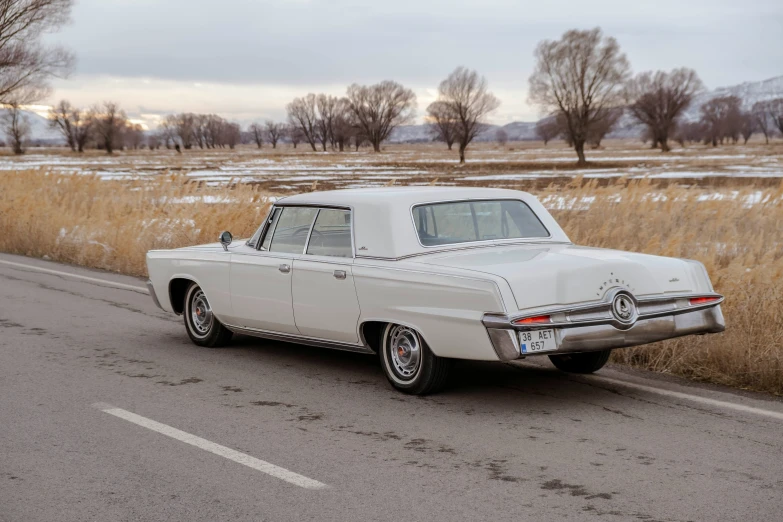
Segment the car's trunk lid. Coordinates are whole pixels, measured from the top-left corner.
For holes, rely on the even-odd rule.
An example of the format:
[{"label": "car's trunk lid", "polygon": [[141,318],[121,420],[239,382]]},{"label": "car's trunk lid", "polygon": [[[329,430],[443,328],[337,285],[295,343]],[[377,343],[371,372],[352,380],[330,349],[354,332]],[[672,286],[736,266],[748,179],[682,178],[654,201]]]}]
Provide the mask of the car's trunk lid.
[{"label": "car's trunk lid", "polygon": [[500,276],[508,282],[520,310],[551,305],[565,305],[600,300],[609,288],[624,287],[637,297],[657,294],[687,292],[692,290],[694,285],[685,262],[678,259],[637,254],[611,250],[560,244],[532,244],[503,247],[494,247],[458,250],[432,254],[418,258],[418,262],[432,265],[463,269]]}]

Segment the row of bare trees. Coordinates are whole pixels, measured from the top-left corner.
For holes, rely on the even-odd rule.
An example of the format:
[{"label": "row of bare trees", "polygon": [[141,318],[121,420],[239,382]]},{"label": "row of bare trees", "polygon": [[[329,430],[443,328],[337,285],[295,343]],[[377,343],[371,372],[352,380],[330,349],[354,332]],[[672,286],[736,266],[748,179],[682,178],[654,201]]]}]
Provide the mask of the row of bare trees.
[{"label": "row of bare trees", "polygon": [[[415,113],[416,97],[413,91],[393,81],[385,81],[372,85],[362,85],[354,84],[348,87],[344,97],[312,93],[294,100],[287,106],[289,139],[297,135],[315,151],[320,147],[325,152],[328,147],[342,151],[352,140],[357,149],[365,141],[378,153],[381,149],[381,144],[390,137],[395,128],[412,121]],[[466,149],[476,136],[487,128],[486,117],[500,105],[499,101],[488,89],[487,81],[476,72],[459,66],[439,86],[437,100],[428,106],[426,120],[437,138],[445,142],[451,151],[453,143],[458,143],[460,162],[464,162]]]},{"label": "row of bare trees", "polygon": [[140,124],[131,122],[117,103],[108,101],[85,109],[75,107],[66,100],[62,100],[55,106],[50,109],[49,116],[50,126],[61,134],[69,148],[75,152],[82,152],[89,146],[105,150],[110,155],[114,150],[128,148],[138,148],[144,145],[146,140],[144,129]]},{"label": "row of bare trees", "polygon": [[628,60],[615,39],[604,35],[599,28],[585,31],[569,30],[558,40],[543,40],[535,50],[536,68],[529,80],[530,88],[529,100],[540,107],[548,115],[536,125],[536,134],[546,142],[560,136],[575,149],[579,164],[585,164],[585,144],[597,146],[626,110],[635,121],[645,126],[645,137],[664,152],[670,151],[669,141],[673,138],[679,141],[702,141],[716,145],[727,140],[736,142],[742,137],[746,142],[755,131],[762,132],[768,140],[771,129],[783,121],[783,99],[756,103],[749,112],[743,112],[741,100],[734,96],[713,98],[701,107],[701,120],[684,124],[681,120],[685,112],[704,87],[696,72],[685,67],[669,71],[643,72],[632,77]]},{"label": "row of bare trees", "polygon": [[151,135],[151,148],[157,148],[161,143],[168,149],[172,148],[189,150],[195,147],[202,149],[225,148],[233,149],[242,141],[242,134],[239,124],[231,122],[220,116],[213,114],[178,113],[166,116],[159,124],[157,133]]},{"label": "row of bare trees", "polygon": [[415,113],[416,97],[412,90],[392,81],[384,81],[370,86],[354,84],[348,87],[344,97],[311,93],[299,98],[295,98],[286,108],[289,122],[288,137],[295,141],[300,140],[309,144],[313,151],[321,150],[326,151],[328,146],[341,151],[353,141],[357,148],[364,142],[369,143],[377,153],[381,150],[381,144],[388,139],[395,128],[412,120]]}]

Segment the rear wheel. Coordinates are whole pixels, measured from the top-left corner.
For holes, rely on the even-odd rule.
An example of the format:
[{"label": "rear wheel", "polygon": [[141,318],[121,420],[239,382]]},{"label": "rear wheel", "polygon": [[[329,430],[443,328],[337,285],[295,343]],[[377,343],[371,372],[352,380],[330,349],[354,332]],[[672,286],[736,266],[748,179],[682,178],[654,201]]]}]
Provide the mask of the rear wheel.
[{"label": "rear wheel", "polygon": [[183,311],[184,320],[187,332],[193,343],[199,346],[210,347],[219,347],[227,345],[233,336],[232,332],[223,326],[214,315],[204,292],[197,284],[193,283],[186,290]]},{"label": "rear wheel", "polygon": [[598,371],[607,363],[612,351],[610,348],[602,351],[556,355],[550,355],[549,357],[552,363],[561,371],[572,373],[588,374]]},{"label": "rear wheel", "polygon": [[380,354],[381,364],[390,383],[397,389],[405,393],[417,395],[423,395],[439,391],[445,385],[451,361],[437,356],[432,352],[417,332],[409,327],[393,324],[388,324],[381,333]]}]

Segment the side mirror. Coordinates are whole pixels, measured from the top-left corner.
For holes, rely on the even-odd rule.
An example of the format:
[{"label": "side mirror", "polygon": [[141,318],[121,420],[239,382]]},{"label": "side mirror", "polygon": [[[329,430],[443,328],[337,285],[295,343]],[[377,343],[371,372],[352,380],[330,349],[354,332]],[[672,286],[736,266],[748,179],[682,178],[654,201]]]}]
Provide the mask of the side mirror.
[{"label": "side mirror", "polygon": [[225,252],[228,250],[228,247],[231,243],[233,239],[232,234],[228,231],[224,231],[220,233],[219,237],[219,241],[223,247]]}]

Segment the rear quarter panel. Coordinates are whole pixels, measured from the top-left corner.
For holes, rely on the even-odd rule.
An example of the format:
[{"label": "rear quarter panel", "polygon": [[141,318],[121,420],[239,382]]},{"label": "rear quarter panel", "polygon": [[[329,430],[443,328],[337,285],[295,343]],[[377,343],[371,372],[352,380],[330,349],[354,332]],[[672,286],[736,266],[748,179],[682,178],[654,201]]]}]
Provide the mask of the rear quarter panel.
[{"label": "rear quarter panel", "polygon": [[352,270],[361,311],[360,324],[369,321],[382,321],[405,325],[418,330],[435,355],[443,357],[478,360],[498,360],[481,320],[484,313],[506,311],[498,284],[491,278],[483,278],[457,273],[439,273],[411,263],[405,266],[398,262],[367,264],[358,259]]}]

